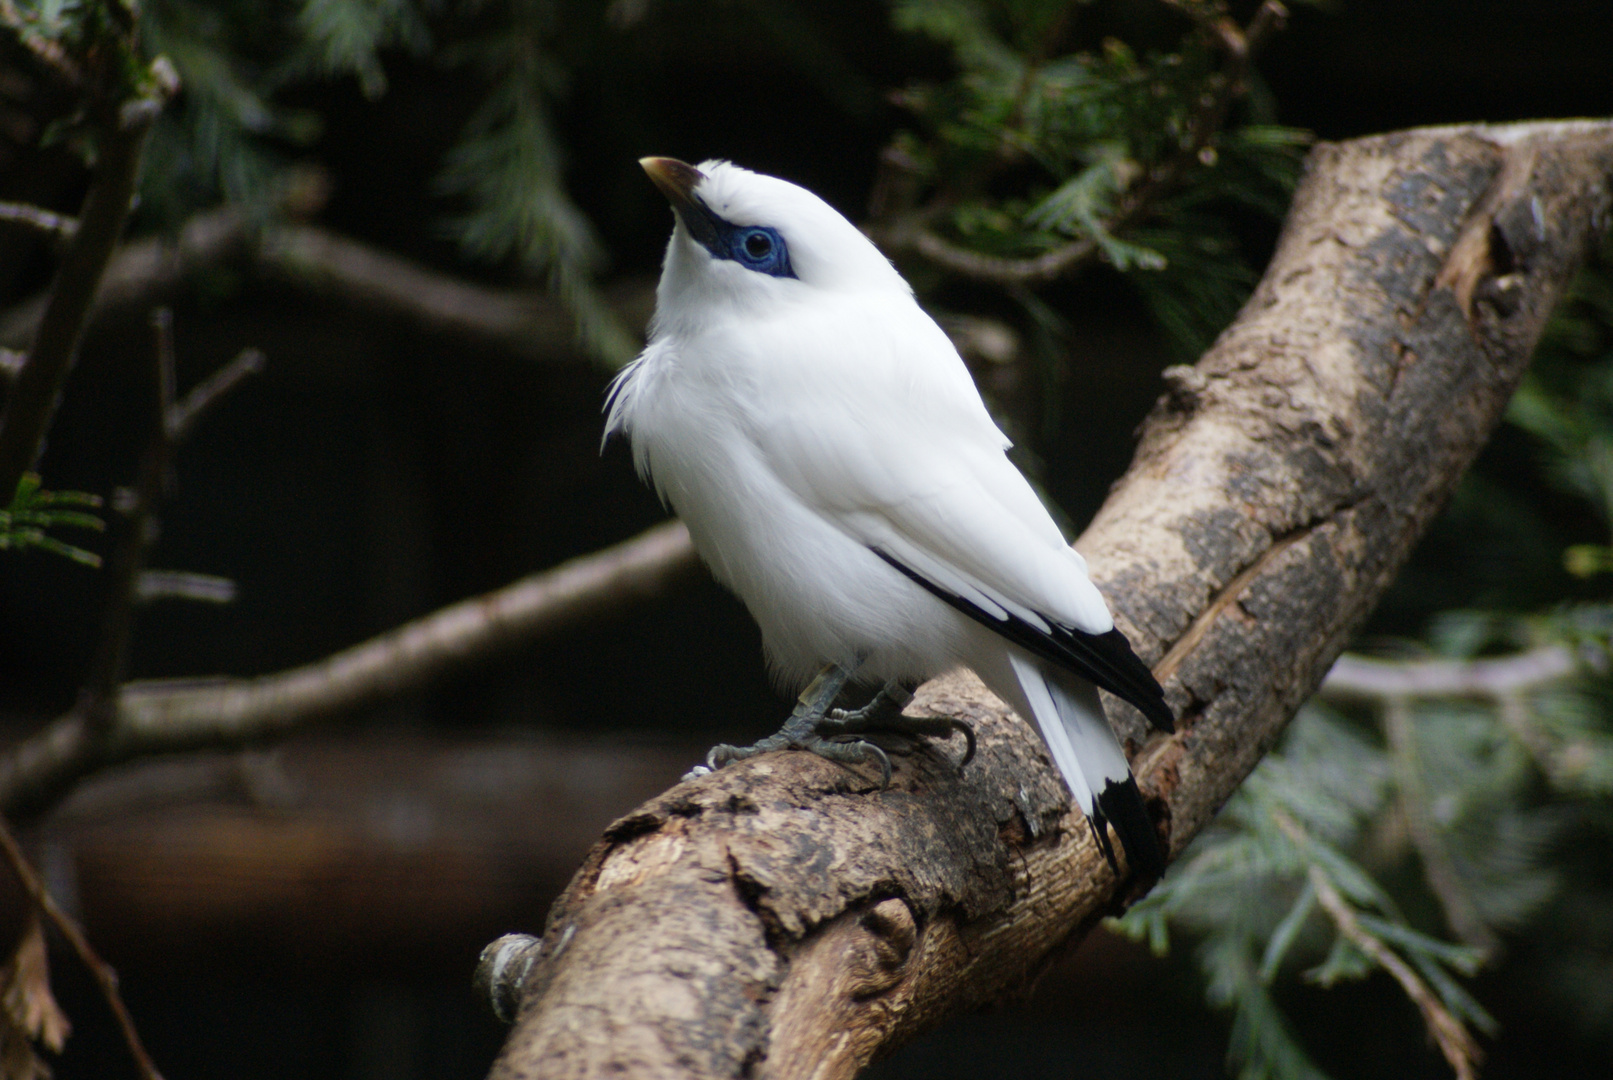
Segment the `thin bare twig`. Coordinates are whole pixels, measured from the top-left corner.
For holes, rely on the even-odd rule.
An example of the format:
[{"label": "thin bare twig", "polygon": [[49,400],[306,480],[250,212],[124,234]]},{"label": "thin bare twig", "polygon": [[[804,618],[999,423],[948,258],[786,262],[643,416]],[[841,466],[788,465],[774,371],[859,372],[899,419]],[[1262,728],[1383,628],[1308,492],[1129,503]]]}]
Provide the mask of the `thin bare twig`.
[{"label": "thin bare twig", "polygon": [[[173,296],[188,276],[213,266],[243,261],[266,276],[394,316],[432,331],[462,335],[523,357],[549,362],[586,362],[589,354],[578,346],[574,321],[561,302],[539,290],[491,288],[459,279],[312,224],[280,224],[257,231],[236,209],[226,208],[197,214],[181,229],[175,241],[152,237],[125,244],[110,260],[91,316],[110,310],[139,310]],[[39,324],[44,298],[34,298],[0,315],[0,344],[25,347]],[[650,289],[631,289],[617,296],[617,305],[628,322],[642,325],[648,316]]]},{"label": "thin bare twig", "polygon": [[[90,319],[112,309],[143,311],[167,298],[188,275],[206,267],[216,266],[245,251],[252,234],[245,217],[232,207],[201,213],[188,220],[180,229],[176,238],[152,237],[124,244],[111,257],[95,294]],[[22,302],[0,316],[0,343],[17,348],[26,347],[37,332],[49,293]]]},{"label": "thin bare twig", "polygon": [[158,437],[171,447],[174,442],[172,427],[173,406],[177,398],[177,365],[173,335],[173,316],[170,308],[160,307],[151,313],[150,320],[154,331],[157,366],[158,405],[157,427]]},{"label": "thin bare twig", "polygon": [[162,1076],[145,1049],[119,991],[117,973],[98,954],[77,922],[60,908],[37,873],[28,862],[5,819],[0,816],[0,849],[36,908],[52,923],[93,976],[116,1019],[142,1080],[162,1080]]},{"label": "thin bare twig", "polygon": [[266,358],[260,349],[248,348],[193,388],[184,398],[168,407],[167,424],[170,436],[176,442],[183,441],[206,412],[247,377],[263,370]]},{"label": "thin bare twig", "polygon": [[143,570],[137,582],[136,599],[141,603],[163,598],[178,598],[216,604],[225,604],[233,601],[237,592],[234,580],[215,575],[173,570]]},{"label": "thin bare twig", "polygon": [[141,455],[137,482],[122,503],[123,526],[109,560],[108,594],[98,646],[87,678],[71,713],[56,725],[65,724],[80,735],[78,767],[85,772],[117,757],[113,745],[119,737],[120,685],[124,677],[135,611],[141,602],[144,565],[153,538],[156,510],[168,487],[176,450],[197,419],[221,396],[262,365],[262,355],[250,349],[191,392],[183,403],[176,403],[177,389],[171,312],[161,308],[151,316],[155,335],[155,377],[157,397],[148,444]]},{"label": "thin bare twig", "polygon": [[1574,650],[1562,645],[1550,645],[1500,659],[1388,661],[1347,654],[1339,658],[1324,681],[1318,696],[1337,699],[1368,699],[1380,705],[1401,808],[1410,841],[1423,863],[1427,882],[1441,904],[1452,931],[1466,943],[1492,956],[1502,946],[1499,938],[1484,921],[1438,829],[1427,813],[1428,799],[1419,765],[1411,703],[1418,698],[1482,698],[1495,702],[1503,723],[1550,776],[1560,770],[1559,756],[1529,720],[1528,694],[1586,670],[1606,668],[1607,656],[1595,650]]},{"label": "thin bare twig", "polygon": [[0,201],[0,221],[17,223],[63,239],[71,239],[78,230],[78,220],[70,216],[61,215],[31,204],[7,201]]},{"label": "thin bare twig", "polygon": [[1606,667],[1606,658],[1588,651],[1578,655],[1566,646],[1549,645],[1504,658],[1472,660],[1435,659],[1407,661],[1390,661],[1348,654],[1339,657],[1318,692],[1326,698],[1365,698],[1377,700],[1399,697],[1479,697],[1499,700],[1558,682],[1586,668]]},{"label": "thin bare twig", "polygon": [[1319,699],[1366,700],[1382,705],[1395,701],[1405,702],[1421,698],[1475,698],[1493,702],[1504,727],[1517,739],[1547,776],[1557,780],[1572,772],[1572,748],[1561,747],[1535,723],[1530,695],[1584,672],[1606,672],[1610,659],[1604,650],[1589,646],[1574,650],[1562,645],[1550,645],[1502,658],[1474,660],[1429,660],[1391,661],[1346,654],[1340,657],[1318,691]]},{"label": "thin bare twig", "polygon": [[1583,768],[1583,746],[1571,740],[1560,743],[1556,740],[1536,722],[1536,714],[1526,691],[1501,695],[1497,702],[1497,714],[1502,724],[1525,749],[1542,772],[1555,784],[1571,785]]},{"label": "thin bare twig", "polygon": [[396,312],[427,328],[461,333],[543,359],[586,359],[586,353],[577,347],[575,321],[558,300],[544,292],[492,289],[445,275],[388,252],[314,226],[289,224],[266,231],[255,253],[258,264],[266,272],[301,285],[320,288],[362,306]]},{"label": "thin bare twig", "polygon": [[[13,382],[0,421],[0,498],[9,499],[24,472],[33,464],[68,373],[71,369],[98,287],[128,215],[144,144],[164,100],[161,96],[124,102],[115,121],[108,121],[102,133],[98,166],[79,219],[80,225],[61,261],[27,358]],[[153,93],[160,95],[176,89],[170,81],[152,79]]]},{"label": "thin bare twig", "polygon": [[[1308,879],[1318,899],[1343,936],[1386,970],[1400,985],[1422,1014],[1428,1031],[1460,1080],[1475,1080],[1475,1066],[1482,1058],[1482,1051],[1461,1021],[1451,1013],[1404,959],[1361,926],[1354,909],[1341,895],[1325,871],[1314,863],[1308,867]],[[1278,827],[1290,840],[1302,847],[1310,845],[1310,837],[1302,825],[1287,813],[1278,810],[1273,816]]]},{"label": "thin bare twig", "polygon": [[[664,590],[669,582],[694,568],[695,558],[685,525],[673,520],[624,542],[528,577],[499,590],[446,607],[316,663],[261,678],[204,684],[136,683],[125,687],[118,711],[124,738],[158,745],[256,737],[416,687],[454,667],[592,615]],[[0,802],[6,786],[0,779]]]},{"label": "thin bare twig", "polygon": [[175,449],[171,419],[175,394],[175,370],[171,312],[161,308],[151,316],[155,334],[154,371],[158,401],[151,419],[150,439],[141,456],[137,481],[127,498],[119,501],[124,523],[109,561],[108,595],[97,652],[74,710],[84,716],[87,728],[103,735],[110,731],[116,708],[117,687],[124,675],[140,574],[154,531],[154,514],[166,488]]},{"label": "thin bare twig", "polygon": [[[1019,284],[1038,284],[1051,281],[1096,256],[1099,246],[1089,238],[1073,241],[1038,256],[1019,258],[1007,258],[980,253],[953,243],[930,229],[919,216],[911,216],[891,224],[870,228],[870,234],[888,250],[909,250],[919,254],[944,269],[970,278],[1004,285]],[[1117,219],[1109,225],[1119,225]]]}]

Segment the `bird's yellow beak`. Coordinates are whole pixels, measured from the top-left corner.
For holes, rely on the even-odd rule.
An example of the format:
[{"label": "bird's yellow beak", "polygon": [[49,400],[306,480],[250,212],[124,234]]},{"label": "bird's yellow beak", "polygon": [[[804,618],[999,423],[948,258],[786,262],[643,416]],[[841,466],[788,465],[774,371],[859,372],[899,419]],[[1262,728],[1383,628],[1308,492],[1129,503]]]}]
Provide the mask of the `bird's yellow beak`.
[{"label": "bird's yellow beak", "polygon": [[654,156],[641,158],[639,163],[650,179],[672,203],[675,208],[689,206],[694,202],[693,193],[696,186],[707,177],[697,169],[678,159]]},{"label": "bird's yellow beak", "polygon": [[669,200],[677,216],[691,237],[714,254],[722,248],[718,220],[695,193],[695,187],[708,178],[696,168],[677,159],[665,157],[645,157],[638,161],[650,179]]}]

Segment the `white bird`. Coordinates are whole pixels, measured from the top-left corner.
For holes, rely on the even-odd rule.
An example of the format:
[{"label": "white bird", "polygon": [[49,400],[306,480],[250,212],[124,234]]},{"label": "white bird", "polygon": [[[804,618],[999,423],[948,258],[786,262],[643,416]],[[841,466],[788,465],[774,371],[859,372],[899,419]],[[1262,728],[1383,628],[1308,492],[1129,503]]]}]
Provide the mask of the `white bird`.
[{"label": "white bird", "polygon": [[[796,185],[715,160],[694,167],[670,158],[647,158],[639,162],[676,210],[647,347],[612,383],[606,431],[629,439],[638,471],[680,515],[713,575],[742,599],[761,628],[769,664],[781,682],[798,687],[820,673],[782,732],[749,748],[715,747],[711,767],[766,750],[801,747],[845,762],[886,757],[859,735],[892,729],[945,735],[956,722],[900,717],[913,685],[962,664],[1036,727],[1112,866],[1117,865],[1106,827],[1115,828],[1133,873],[1151,882],[1166,863],[1152,822],[1098,697],[1100,686],[1137,706],[1154,726],[1171,731],[1174,718],[1152,673],[1134,654],[1075,552],[1005,452],[1011,444],[992,420],[950,338],[916,303],[910,286],[863,233],[816,195]],[[848,677],[885,686],[871,706],[851,714],[828,711]]]}]

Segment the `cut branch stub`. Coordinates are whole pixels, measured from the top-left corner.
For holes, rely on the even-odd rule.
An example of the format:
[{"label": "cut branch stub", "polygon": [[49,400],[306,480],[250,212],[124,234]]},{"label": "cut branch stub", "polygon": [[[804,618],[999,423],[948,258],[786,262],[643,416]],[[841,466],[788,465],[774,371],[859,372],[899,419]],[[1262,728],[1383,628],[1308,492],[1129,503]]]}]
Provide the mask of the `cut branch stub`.
[{"label": "cut branch stub", "polygon": [[[1380,595],[1499,418],[1551,310],[1609,212],[1613,124],[1588,122],[1420,130],[1315,149],[1270,268],[1245,310],[1194,370],[1177,372],[1146,426],[1136,460],[1079,544],[1139,653],[1153,662],[1181,719],[1176,735],[1145,742],[1141,719],[1121,705],[1113,710],[1157,819],[1178,853],[1258,762]],[[1055,949],[1125,901],[1034,736],[965,673],[923,687],[910,712],[951,715],[974,723],[981,751],[960,776],[940,743],[899,758],[892,787],[805,754],[767,754],[673,789],[612,826],[551,913],[541,954],[520,983],[520,1011],[494,1077],[852,1077],[865,1062],[947,1017],[1025,987]]]}]

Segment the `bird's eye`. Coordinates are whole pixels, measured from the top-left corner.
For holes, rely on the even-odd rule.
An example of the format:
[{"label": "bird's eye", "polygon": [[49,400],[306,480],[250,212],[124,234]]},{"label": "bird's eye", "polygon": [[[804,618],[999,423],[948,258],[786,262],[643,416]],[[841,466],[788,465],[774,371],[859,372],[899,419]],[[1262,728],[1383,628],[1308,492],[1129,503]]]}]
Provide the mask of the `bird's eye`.
[{"label": "bird's eye", "polygon": [[784,239],[774,228],[762,226],[734,227],[723,246],[725,254],[717,256],[734,259],[747,269],[776,277],[795,277]]}]

